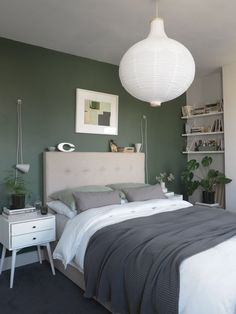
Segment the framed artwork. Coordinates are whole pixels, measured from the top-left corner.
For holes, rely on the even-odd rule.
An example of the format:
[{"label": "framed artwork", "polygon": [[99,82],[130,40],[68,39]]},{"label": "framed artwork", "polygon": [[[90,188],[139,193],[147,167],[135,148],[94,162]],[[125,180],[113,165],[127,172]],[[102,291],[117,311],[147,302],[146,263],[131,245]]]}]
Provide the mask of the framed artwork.
[{"label": "framed artwork", "polygon": [[104,134],[109,135],[118,135],[118,96],[110,94],[102,93],[88,90],[80,89],[76,89],[76,115],[75,132],[78,133]]}]

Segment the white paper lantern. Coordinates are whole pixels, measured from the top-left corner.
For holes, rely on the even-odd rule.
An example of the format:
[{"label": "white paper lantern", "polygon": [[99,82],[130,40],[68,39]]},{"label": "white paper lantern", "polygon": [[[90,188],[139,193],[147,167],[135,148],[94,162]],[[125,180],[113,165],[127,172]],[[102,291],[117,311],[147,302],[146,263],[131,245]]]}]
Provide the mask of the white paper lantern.
[{"label": "white paper lantern", "polygon": [[194,60],[189,50],[180,43],[167,37],[164,30],[164,23],[162,19],[157,18],[152,21],[150,34],[147,38],[137,43],[128,50],[124,55],[120,63],[119,74],[122,85],[131,95],[143,101],[150,102],[151,106],[160,106],[162,102],[171,100],[183,94],[189,87],[194,79],[195,71],[195,65]]}]

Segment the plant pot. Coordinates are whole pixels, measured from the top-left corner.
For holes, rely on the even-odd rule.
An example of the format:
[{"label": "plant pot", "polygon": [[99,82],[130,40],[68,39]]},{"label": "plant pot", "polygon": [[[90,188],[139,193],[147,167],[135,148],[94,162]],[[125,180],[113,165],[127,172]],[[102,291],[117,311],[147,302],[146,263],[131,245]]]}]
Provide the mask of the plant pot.
[{"label": "plant pot", "polygon": [[214,191],[210,192],[204,191],[202,193],[202,199],[203,203],[212,204],[216,203],[215,202],[215,193]]},{"label": "plant pot", "polygon": [[165,182],[162,181],[160,184],[162,189],[163,193],[167,193],[168,191],[168,189],[166,187]]},{"label": "plant pot", "polygon": [[11,204],[11,209],[18,209],[25,208],[25,194],[12,194],[11,196],[12,206]]}]

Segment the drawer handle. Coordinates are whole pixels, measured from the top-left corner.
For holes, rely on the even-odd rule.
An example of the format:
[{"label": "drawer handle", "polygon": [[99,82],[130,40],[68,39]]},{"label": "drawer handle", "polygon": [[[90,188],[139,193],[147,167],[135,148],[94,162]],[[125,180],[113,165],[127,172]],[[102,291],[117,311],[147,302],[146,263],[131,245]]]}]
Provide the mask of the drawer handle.
[{"label": "drawer handle", "polygon": [[36,240],[36,237],[34,237],[33,240]]},{"label": "drawer handle", "polygon": [[36,226],[31,227],[34,228],[36,228]]}]

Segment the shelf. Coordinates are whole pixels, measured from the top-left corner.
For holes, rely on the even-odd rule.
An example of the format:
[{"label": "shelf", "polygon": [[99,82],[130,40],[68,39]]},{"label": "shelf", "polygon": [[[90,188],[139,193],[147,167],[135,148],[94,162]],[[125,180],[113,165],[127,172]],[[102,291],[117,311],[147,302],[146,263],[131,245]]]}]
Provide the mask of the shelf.
[{"label": "shelf", "polygon": [[181,153],[186,154],[222,154],[225,152],[223,151],[187,151],[189,152],[185,151]]},{"label": "shelf", "polygon": [[221,111],[218,111],[220,112],[215,112],[203,114],[194,115],[181,117],[181,119],[192,119],[196,118],[207,117],[217,115],[223,114],[225,112]]},{"label": "shelf", "polygon": [[182,134],[183,137],[189,137],[200,136],[204,135],[202,136],[211,135],[217,135],[224,134],[224,132],[222,131],[218,131],[220,132],[204,132],[194,133]]}]

